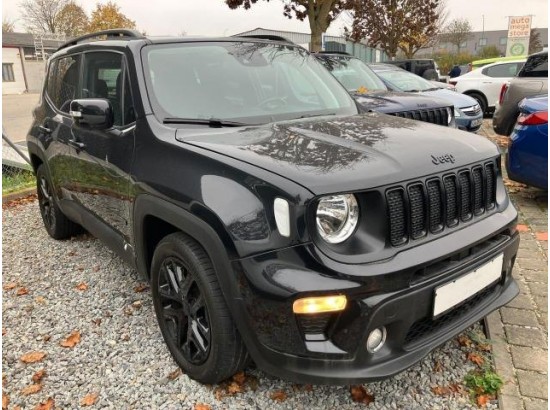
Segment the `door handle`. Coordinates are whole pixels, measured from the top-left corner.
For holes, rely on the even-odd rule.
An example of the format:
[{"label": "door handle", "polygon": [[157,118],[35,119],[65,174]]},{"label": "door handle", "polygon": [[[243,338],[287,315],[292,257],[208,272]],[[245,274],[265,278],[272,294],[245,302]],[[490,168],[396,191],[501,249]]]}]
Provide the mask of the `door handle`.
[{"label": "door handle", "polygon": [[68,141],[68,145],[72,146],[74,148],[78,151],[80,150],[84,150],[86,146],[84,143],[77,141],[73,139],[69,139]]},{"label": "door handle", "polygon": [[49,128],[45,126],[41,125],[38,126],[38,127],[40,131],[41,131],[46,134],[51,134],[52,132],[53,131]]}]

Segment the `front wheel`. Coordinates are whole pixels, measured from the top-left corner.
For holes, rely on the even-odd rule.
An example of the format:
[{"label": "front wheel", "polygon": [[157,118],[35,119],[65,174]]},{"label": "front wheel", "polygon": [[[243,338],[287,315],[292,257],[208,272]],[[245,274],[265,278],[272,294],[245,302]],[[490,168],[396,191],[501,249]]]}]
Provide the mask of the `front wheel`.
[{"label": "front wheel", "polygon": [[217,383],[233,375],[244,367],[248,359],[246,348],[234,324],[225,302],[212,264],[208,256],[199,244],[183,233],[175,233],[164,238],[158,245],[154,253],[152,264],[152,295],[157,318],[161,332],[170,352],[178,365],[192,378],[203,383]]},{"label": "front wheel", "polygon": [[484,96],[478,93],[469,93],[471,94],[466,94],[468,95],[476,100],[480,107],[483,115],[485,115],[487,113],[488,109],[488,105],[486,100]]}]

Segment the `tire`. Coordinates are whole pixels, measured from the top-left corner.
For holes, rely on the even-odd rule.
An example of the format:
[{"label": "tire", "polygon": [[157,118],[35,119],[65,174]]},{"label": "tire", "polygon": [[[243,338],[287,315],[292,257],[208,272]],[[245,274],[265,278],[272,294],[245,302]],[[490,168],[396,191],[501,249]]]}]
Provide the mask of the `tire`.
[{"label": "tire", "polygon": [[36,173],[37,187],[37,193],[40,211],[45,228],[49,235],[53,238],[59,240],[70,238],[81,231],[80,226],[67,218],[60,209],[54,196],[50,177],[46,165],[42,164],[38,168]]},{"label": "tire", "polygon": [[473,98],[477,101],[480,106],[483,115],[487,114],[488,108],[487,102],[485,98],[482,94],[473,92],[474,93],[468,93],[467,95]]},{"label": "tire", "polygon": [[174,233],[161,240],[153,254],[151,285],[154,306],[161,333],[173,358],[188,376],[202,383],[213,384],[226,379],[244,368],[248,361],[248,353],[232,319],[224,299],[211,261],[201,246],[191,238],[182,233]]}]

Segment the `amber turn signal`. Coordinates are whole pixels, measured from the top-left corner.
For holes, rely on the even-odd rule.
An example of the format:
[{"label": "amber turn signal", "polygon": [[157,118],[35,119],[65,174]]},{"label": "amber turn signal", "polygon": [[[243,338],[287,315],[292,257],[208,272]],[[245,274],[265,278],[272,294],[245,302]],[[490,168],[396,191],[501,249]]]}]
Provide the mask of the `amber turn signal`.
[{"label": "amber turn signal", "polygon": [[335,296],[309,297],[296,300],[293,304],[293,312],[296,314],[312,314],[328,312],[334,312],[344,310],[347,303],[346,295],[337,295]]}]

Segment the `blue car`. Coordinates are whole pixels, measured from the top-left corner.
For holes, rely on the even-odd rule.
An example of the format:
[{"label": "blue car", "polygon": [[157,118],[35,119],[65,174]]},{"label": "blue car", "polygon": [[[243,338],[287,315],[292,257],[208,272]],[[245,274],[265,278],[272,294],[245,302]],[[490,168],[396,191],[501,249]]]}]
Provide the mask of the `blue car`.
[{"label": "blue car", "polygon": [[518,106],[520,113],[513,131],[510,137],[510,144],[508,148],[507,159],[506,164],[509,178],[513,180],[547,190],[548,182],[548,95],[542,95],[533,97],[525,98],[520,102]]},{"label": "blue car", "polygon": [[416,95],[423,95],[431,98],[437,97],[448,101],[455,106],[454,113],[457,128],[470,132],[474,132],[478,131],[482,124],[483,118],[483,113],[477,101],[471,97],[449,89],[441,82],[442,86],[436,86],[431,82],[419,76],[395,66],[388,64],[379,64],[369,64],[369,66],[384,82],[390,90],[414,93]]}]

